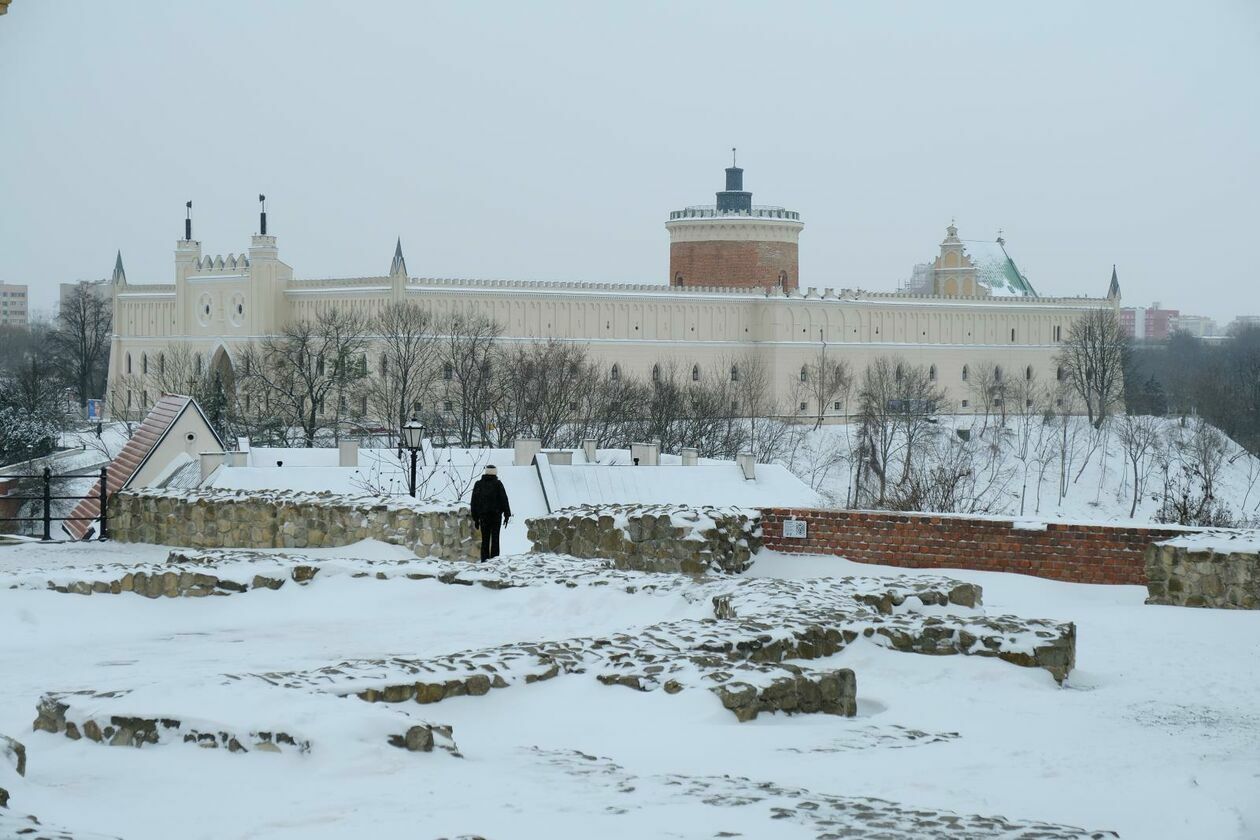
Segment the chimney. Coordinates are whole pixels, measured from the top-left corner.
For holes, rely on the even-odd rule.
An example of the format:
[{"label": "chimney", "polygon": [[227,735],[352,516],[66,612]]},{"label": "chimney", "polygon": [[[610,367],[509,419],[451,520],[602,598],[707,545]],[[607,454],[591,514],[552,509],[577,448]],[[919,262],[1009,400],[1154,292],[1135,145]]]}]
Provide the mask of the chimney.
[{"label": "chimney", "polygon": [[647,443],[631,443],[631,456],[632,460],[636,465],[643,466],[659,466],[659,442]]},{"label": "chimney", "polygon": [[517,439],[514,443],[514,458],[513,463],[517,466],[528,466],[533,462],[534,456],[541,451],[541,439]]},{"label": "chimney", "polygon": [[573,454],[572,450],[549,450],[545,453],[548,457],[548,462],[552,465],[572,465],[572,460]]},{"label": "chimney", "polygon": [[751,453],[741,453],[737,455],[736,462],[743,474],[745,480],[755,480],[755,469],[756,465],[755,456]]},{"label": "chimney", "polygon": [[248,451],[234,451],[225,453],[225,465],[229,467],[244,467],[248,466]]},{"label": "chimney", "polygon": [[698,460],[699,454],[697,448],[689,447],[681,448],[681,458],[683,466],[694,466],[698,465]]},{"label": "chimney", "polygon": [[587,463],[595,463],[597,459],[596,442],[594,439],[584,439],[582,442],[582,448],[584,453],[585,459]]},{"label": "chimney", "polygon": [[338,465],[341,467],[358,467],[358,453],[359,445],[357,440],[344,440],[339,442],[338,448],[339,460]]},{"label": "chimney", "polygon": [[200,479],[203,484],[216,469],[224,464],[225,460],[225,452],[203,452],[199,454],[200,475]]}]

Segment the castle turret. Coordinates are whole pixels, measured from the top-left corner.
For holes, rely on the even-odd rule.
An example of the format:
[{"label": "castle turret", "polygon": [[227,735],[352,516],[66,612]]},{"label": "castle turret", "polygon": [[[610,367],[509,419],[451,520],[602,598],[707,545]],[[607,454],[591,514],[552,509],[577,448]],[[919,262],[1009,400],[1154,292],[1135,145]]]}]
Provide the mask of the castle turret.
[{"label": "castle turret", "polygon": [[733,164],[726,170],[726,189],[717,193],[715,205],[698,205],[671,212],[666,227],[670,234],[670,284],[676,286],[698,286],[795,290],[799,284],[798,241],[803,224],[798,213],[781,207],[752,205],[752,193],[743,189],[743,170]]}]

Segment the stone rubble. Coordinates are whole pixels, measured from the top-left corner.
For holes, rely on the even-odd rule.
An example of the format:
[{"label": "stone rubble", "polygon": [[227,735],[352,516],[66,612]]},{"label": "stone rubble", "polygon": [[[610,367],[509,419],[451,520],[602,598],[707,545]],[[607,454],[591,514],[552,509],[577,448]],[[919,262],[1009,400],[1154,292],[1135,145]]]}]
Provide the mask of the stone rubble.
[{"label": "stone rubble", "polygon": [[[1009,820],[999,816],[966,815],[926,808],[909,808],[883,799],[833,795],[730,775],[702,776],[675,774],[639,776],[610,760],[573,750],[549,750],[536,747],[531,750],[545,767],[604,786],[612,796],[612,814],[653,807],[666,808],[683,799],[700,800],[715,809],[706,827],[692,831],[681,830],[671,835],[681,838],[740,837],[748,818],[747,809],[775,820],[785,820],[813,832],[818,839],[849,838],[872,840],[921,840],[925,838],[967,838],[973,840],[1020,838],[1047,840],[1101,840],[1118,837],[1115,832],[1090,830],[1035,821]],[[741,827],[739,831],[720,831],[724,820],[719,808],[731,808],[728,825]]]},{"label": "stone rubble", "polygon": [[[311,739],[276,730],[254,730],[238,733],[226,728],[203,729],[168,717],[147,717],[111,714],[107,716],[91,714],[77,709],[75,703],[127,697],[128,691],[108,692],[80,691],[44,694],[37,706],[37,716],[33,724],[33,730],[65,735],[70,740],[84,739],[102,745],[135,747],[180,742],[210,749],[222,748],[234,753],[255,751],[275,753],[284,752],[308,753],[312,747]],[[452,726],[422,723],[412,725],[402,734],[389,736],[388,743],[413,751],[431,752],[435,746],[456,756],[460,755],[453,739]]]},{"label": "stone rubble", "polygon": [[[611,568],[612,562],[525,554],[477,566],[431,560],[391,564],[410,578],[424,576],[451,585],[480,585],[496,589],[520,586],[618,586],[629,592],[681,593],[690,601],[710,600],[715,617],[661,622],[634,633],[553,641],[518,642],[426,659],[391,658],[355,660],[306,671],[235,675],[285,687],[354,694],[364,701],[434,703],[450,697],[483,695],[494,689],[550,679],[563,674],[592,673],[601,683],[671,693],[699,687],[710,689],[739,720],[750,720],[762,711],[856,713],[855,679],[848,669],[816,669],[793,661],[827,658],[861,636],[900,652],[993,656],[1020,666],[1044,668],[1061,683],[1075,662],[1075,627],[1069,623],[980,614],[981,588],[944,577],[828,578],[808,581],[634,572]],[[929,615],[916,611],[915,605],[950,608],[960,614]]]}]

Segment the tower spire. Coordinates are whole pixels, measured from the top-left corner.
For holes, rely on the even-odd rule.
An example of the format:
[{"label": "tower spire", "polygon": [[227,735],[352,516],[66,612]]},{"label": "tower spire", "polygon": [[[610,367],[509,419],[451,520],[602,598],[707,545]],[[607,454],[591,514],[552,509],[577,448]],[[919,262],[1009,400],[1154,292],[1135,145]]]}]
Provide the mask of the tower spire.
[{"label": "tower spire", "polygon": [[1121,293],[1115,264],[1113,264],[1113,270],[1107,295],[1107,299],[1120,299]]},{"label": "tower spire", "polygon": [[260,222],[259,235],[267,235],[267,220],[265,208],[265,195],[260,193],[258,199],[260,203]]},{"label": "tower spire", "polygon": [[115,284],[126,284],[126,278],[120,250],[116,254],[116,260],[112,275],[111,282]]},{"label": "tower spire", "polygon": [[405,277],[407,274],[407,270],[401,246],[401,240],[399,236],[397,242],[390,270],[390,276],[395,276],[400,274]]},{"label": "tower spire", "polygon": [[184,236],[185,241],[192,241],[192,230],[191,211],[193,204],[190,199],[186,204],[185,237]]}]

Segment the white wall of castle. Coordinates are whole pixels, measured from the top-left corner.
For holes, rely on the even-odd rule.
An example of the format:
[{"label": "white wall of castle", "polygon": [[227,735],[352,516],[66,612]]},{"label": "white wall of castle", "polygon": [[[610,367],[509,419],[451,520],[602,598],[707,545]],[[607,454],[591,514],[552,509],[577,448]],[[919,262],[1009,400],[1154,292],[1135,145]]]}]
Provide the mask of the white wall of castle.
[{"label": "white wall of castle", "polygon": [[312,317],[321,308],[353,309],[370,316],[394,301],[413,301],[439,316],[457,312],[491,318],[501,325],[505,342],[557,339],[586,345],[594,360],[647,380],[655,363],[673,363],[687,376],[696,364],[706,377],[728,369],[732,360],[753,353],[770,368],[779,401],[799,410],[799,370],[817,360],[824,342],[829,358],[846,360],[856,375],[877,356],[896,356],[910,364],[936,367],[937,381],[957,404],[971,397],[962,373],[999,365],[1012,380],[1030,368],[1039,382],[1054,382],[1054,357],[1074,320],[1089,309],[1118,305],[1116,301],[1091,298],[948,298],[805,287],[793,295],[643,285],[450,280],[382,276],[317,280],[296,279],[292,268],[278,259],[275,236],[254,236],[247,256],[203,257],[200,242],[179,242],[173,285],[117,284],[114,288],[115,329],[110,360],[111,386],[122,375],[142,371],[141,356],[153,357],[169,345],[186,344],[208,367],[220,349],[234,360],[247,344],[275,334],[287,323]]}]

